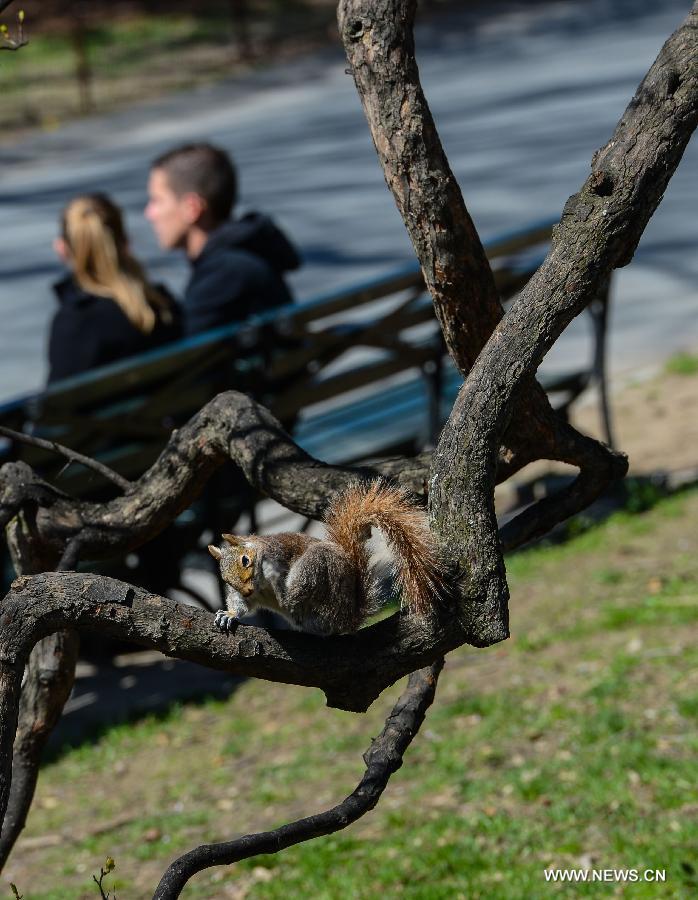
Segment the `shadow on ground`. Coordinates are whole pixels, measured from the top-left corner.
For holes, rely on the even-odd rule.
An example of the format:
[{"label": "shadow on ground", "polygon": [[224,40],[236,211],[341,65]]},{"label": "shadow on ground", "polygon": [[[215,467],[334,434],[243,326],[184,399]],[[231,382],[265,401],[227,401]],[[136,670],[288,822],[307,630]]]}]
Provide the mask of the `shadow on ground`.
[{"label": "shadow on ground", "polygon": [[156,651],[141,651],[117,656],[105,663],[79,661],[73,691],[65,706],[63,714],[49,741],[47,757],[53,761],[69,748],[96,739],[117,724],[134,721],[153,714],[165,716],[173,706],[185,702],[196,702],[208,698],[225,699],[233,693],[244,679],[206,668],[191,662],[166,658]]}]

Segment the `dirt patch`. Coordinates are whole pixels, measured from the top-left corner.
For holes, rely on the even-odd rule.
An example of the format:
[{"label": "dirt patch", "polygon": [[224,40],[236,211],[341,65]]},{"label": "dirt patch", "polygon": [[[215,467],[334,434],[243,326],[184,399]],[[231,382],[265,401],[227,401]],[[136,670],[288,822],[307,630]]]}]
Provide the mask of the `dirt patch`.
[{"label": "dirt patch", "polygon": [[[611,392],[611,412],[615,448],[627,454],[629,461],[629,475],[640,477],[671,473],[680,475],[682,484],[698,480],[698,357],[686,353],[684,358],[693,362],[688,371],[681,375],[671,371],[672,360],[663,369],[627,376]],[[553,474],[574,475],[574,467],[543,460],[525,467],[512,479],[497,488],[496,497],[498,511],[503,512],[520,505],[523,487]],[[570,422],[581,431],[599,440],[605,440],[596,392],[591,392],[571,410]]]},{"label": "dirt patch", "polygon": [[[628,454],[631,474],[644,475],[660,470],[678,470],[698,466],[698,374],[677,374],[663,372],[650,377],[638,375],[612,394],[612,408],[616,446]],[[596,437],[602,438],[597,409],[586,403],[573,417],[573,422],[586,432]]]}]

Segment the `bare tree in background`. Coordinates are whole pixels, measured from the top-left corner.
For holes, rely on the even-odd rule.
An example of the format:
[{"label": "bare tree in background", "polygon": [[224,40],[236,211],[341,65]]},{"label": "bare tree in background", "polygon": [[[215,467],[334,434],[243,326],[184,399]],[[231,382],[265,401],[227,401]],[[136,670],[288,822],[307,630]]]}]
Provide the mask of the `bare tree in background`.
[{"label": "bare tree in background", "polygon": [[[565,327],[581,312],[614,269],[628,264],[698,121],[698,2],[663,48],[628,105],[607,145],[593,154],[590,176],[565,205],[546,260],[504,317],[485,254],[443,150],[419,82],[412,35],[416,0],[339,0],[339,27],[379,159],[420,261],[449,351],[466,378],[435,451],[413,459],[393,460],[360,471],[326,465],[301,450],[265,408],[238,392],[221,393],[172,437],[154,467],[108,502],[100,505],[75,500],[38,478],[25,464],[9,463],[0,468],[0,515],[19,577],[0,606],[0,862],[6,859],[24,823],[31,802],[41,750],[69,692],[74,670],[77,631],[97,631],[234,674],[322,688],[330,706],[361,712],[399,678],[414,672],[382,731],[365,756],[366,772],[355,792],[332,809],[269,832],[192,850],[169,866],[154,894],[158,898],[176,898],[194,873],[341,829],[373,807],[417,730],[432,699],[443,655],[464,643],[483,648],[507,637],[509,598],[502,553],[539,536],[587,506],[627,471],[626,457],[575,430],[555,414],[534,378],[538,365]],[[295,512],[318,518],[335,492],[356,478],[381,474],[428,499],[431,526],[449,566],[452,603],[428,624],[397,614],[354,635],[328,638],[242,626],[231,636],[218,633],[209,614],[104,577],[74,573],[75,564],[127,552],[150,540],[192,502],[215,470],[232,459],[255,487]],[[499,530],[494,511],[494,486],[537,458],[565,461],[579,470],[573,484],[528,508]]]},{"label": "bare tree in background", "polygon": [[245,60],[250,59],[253,54],[250,31],[250,10],[248,0],[228,0],[228,4],[233,30],[233,37],[235,46],[240,59]]},{"label": "bare tree in background", "polygon": [[93,84],[94,80],[89,51],[88,12],[88,4],[83,0],[71,3],[70,28],[70,39],[73,50],[75,62],[75,78],[78,86],[79,110],[82,115],[87,115],[95,110],[94,91]]}]

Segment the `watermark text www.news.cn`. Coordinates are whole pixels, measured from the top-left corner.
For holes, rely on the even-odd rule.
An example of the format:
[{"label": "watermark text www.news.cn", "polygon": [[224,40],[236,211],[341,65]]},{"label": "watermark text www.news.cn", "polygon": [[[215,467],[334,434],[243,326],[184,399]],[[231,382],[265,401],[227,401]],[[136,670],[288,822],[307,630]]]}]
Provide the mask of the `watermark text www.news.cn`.
[{"label": "watermark text www.news.cn", "polygon": [[662,883],[666,881],[666,870],[654,869],[624,869],[607,868],[603,869],[544,869],[544,874],[546,882],[631,882],[651,882]]}]

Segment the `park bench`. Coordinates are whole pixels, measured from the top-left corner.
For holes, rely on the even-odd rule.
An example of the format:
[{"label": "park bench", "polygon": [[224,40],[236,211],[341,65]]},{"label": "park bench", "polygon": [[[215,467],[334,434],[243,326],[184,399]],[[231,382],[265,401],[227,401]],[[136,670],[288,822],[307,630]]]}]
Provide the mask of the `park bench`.
[{"label": "park bench", "polygon": [[[173,428],[185,422],[218,392],[233,388],[253,395],[291,429],[297,442],[311,454],[332,463],[350,463],[383,455],[415,452],[435,442],[462,380],[449,360],[418,266],[414,264],[372,281],[177,342],[169,346],[56,383],[44,391],[0,405],[0,425],[54,440],[104,463],[127,478],[136,479],[155,461]],[[505,304],[519,292],[540,263],[553,225],[547,221],[486,243],[501,298]],[[556,406],[564,410],[592,383],[599,385],[607,441],[611,439],[604,366],[608,290],[588,306],[592,324],[591,355],[585,367],[541,379]],[[99,474],[63,459],[43,449],[5,439],[0,460],[21,459],[63,490],[78,497],[98,499],[113,491]],[[216,529],[219,523],[208,519],[212,510],[200,506],[181,516],[179,556],[183,555],[206,527]],[[222,517],[229,531],[231,522],[224,510]]]}]

